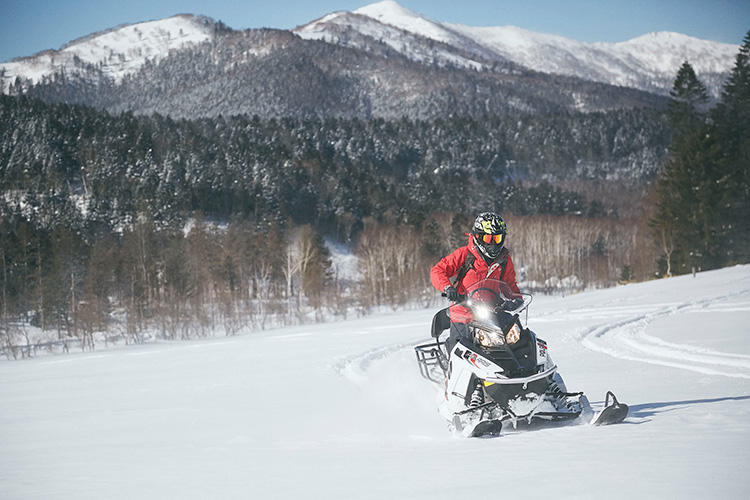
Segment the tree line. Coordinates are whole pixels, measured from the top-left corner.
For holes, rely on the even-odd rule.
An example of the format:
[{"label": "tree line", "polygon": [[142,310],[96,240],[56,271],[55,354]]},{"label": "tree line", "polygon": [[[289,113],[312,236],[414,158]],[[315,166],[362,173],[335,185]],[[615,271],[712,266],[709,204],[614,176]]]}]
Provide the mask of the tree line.
[{"label": "tree line", "polygon": [[691,65],[686,61],[679,70],[673,86],[668,114],[672,133],[669,155],[657,184],[658,203],[651,221],[661,252],[661,271],[667,275],[678,274],[716,268],[750,261],[750,32],[748,32],[737,56],[733,70],[723,89],[720,101],[714,108],[707,109],[708,98],[705,85],[698,80]]},{"label": "tree line", "polygon": [[[619,201],[613,194],[630,191],[637,194],[658,171],[668,144],[668,129],[660,114],[648,110],[535,117],[491,117],[484,120],[455,118],[427,122],[412,120],[266,120],[245,116],[189,121],[157,116],[112,115],[86,107],[46,104],[23,97],[0,96],[0,184],[5,195],[1,201],[3,213],[17,213],[43,227],[101,225],[111,228],[130,224],[139,213],[147,213],[159,225],[179,225],[184,216],[198,210],[210,218],[227,219],[237,214],[261,223],[274,214],[291,218],[296,225],[308,223],[345,241],[360,229],[366,216],[390,223],[417,222],[422,214],[450,207],[458,211],[474,211],[490,205],[500,210],[527,214],[612,214],[632,210],[632,204]],[[588,186],[606,187],[594,197]]]},{"label": "tree line", "polygon": [[[105,233],[96,238],[62,225],[50,230],[36,228],[26,221],[0,222],[0,285],[2,293],[2,317],[0,323],[0,346],[7,356],[22,357],[43,350],[93,349],[98,344],[110,342],[140,343],[155,338],[176,340],[235,334],[244,329],[259,329],[344,317],[384,307],[391,308],[433,305],[440,298],[430,286],[429,270],[441,257],[464,243],[474,215],[440,212],[422,226],[384,224],[367,218],[353,248],[357,266],[347,270],[337,266],[322,235],[311,226],[277,220],[260,227],[238,216],[227,223],[208,222],[198,213],[182,228],[160,228],[145,215],[118,233]],[[612,218],[595,219],[571,216],[509,216],[509,242],[519,274],[528,291],[557,291],[568,277],[565,290],[612,283],[631,262],[632,241],[642,236],[626,229],[627,224]]]}]

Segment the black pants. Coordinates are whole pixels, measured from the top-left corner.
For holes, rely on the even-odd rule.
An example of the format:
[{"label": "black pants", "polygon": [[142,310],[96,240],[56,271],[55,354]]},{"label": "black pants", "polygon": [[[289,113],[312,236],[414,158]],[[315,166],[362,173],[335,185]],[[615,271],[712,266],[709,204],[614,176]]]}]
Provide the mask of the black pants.
[{"label": "black pants", "polygon": [[449,308],[444,308],[435,314],[432,321],[431,334],[433,338],[437,339],[443,331],[450,327],[450,320],[447,313]]},{"label": "black pants", "polygon": [[450,328],[450,333],[449,337],[446,341],[446,350],[449,355],[453,348],[460,338],[466,338],[468,334],[468,330],[466,324],[460,323],[451,323],[447,313],[448,307],[437,312],[433,318],[431,334],[436,340],[444,330]]}]

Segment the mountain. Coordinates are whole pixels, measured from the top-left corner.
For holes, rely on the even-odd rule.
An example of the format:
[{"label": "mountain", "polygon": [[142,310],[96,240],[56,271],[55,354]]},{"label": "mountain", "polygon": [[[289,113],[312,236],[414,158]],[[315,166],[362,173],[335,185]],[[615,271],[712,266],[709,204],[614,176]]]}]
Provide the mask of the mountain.
[{"label": "mountain", "polygon": [[18,78],[23,79],[35,84],[60,72],[70,75],[82,74],[92,66],[98,68],[101,74],[119,83],[124,76],[136,72],[148,61],[157,61],[167,57],[170,51],[179,49],[212,39],[217,28],[217,23],[206,17],[183,14],[166,19],[121,26],[105,31],[91,34],[68,43],[59,50],[47,50],[29,57],[18,58],[0,65],[0,72],[3,92],[7,93],[11,84]]},{"label": "mountain", "polygon": [[[478,116],[513,113],[542,114],[581,111],[587,112],[663,106],[664,99],[645,92],[568,77],[555,76],[531,71],[496,56],[492,66],[472,67],[460,63],[476,57],[481,48],[472,44],[456,47],[393,29],[394,33],[409,41],[412,54],[423,53],[422,61],[411,59],[377,38],[346,28],[338,35],[352,43],[347,45],[304,39],[289,31],[267,29],[236,31],[206,21],[205,41],[184,43],[181,49],[170,49],[164,44],[151,56],[109,57],[106,61],[121,60],[124,65],[114,66],[72,58],[71,66],[59,66],[56,73],[26,79],[16,78],[7,83],[7,93],[13,95],[25,94],[46,101],[89,105],[112,112],[157,113],[177,118],[213,117],[221,115],[248,114],[266,118],[290,116],[301,118],[401,118],[431,119],[453,115]],[[99,45],[98,36],[91,36],[84,42]]]},{"label": "mountain", "polygon": [[206,17],[183,14],[166,19],[121,26],[77,39],[60,48],[0,64],[1,92],[14,95],[24,93],[50,101],[92,105],[113,111],[156,112],[177,117],[214,116],[221,114],[248,113],[263,117],[288,116],[398,117],[431,118],[444,115],[519,112],[591,111],[660,105],[664,102],[634,90],[666,95],[680,64],[687,59],[715,97],[732,65],[739,46],[702,40],[674,33],[651,33],[623,43],[584,43],[562,37],[536,33],[511,26],[475,27],[433,21],[390,0],[346,12],[335,12],[293,30],[260,30],[235,31]]},{"label": "mountain", "polygon": [[538,34],[513,27],[478,28],[432,21],[389,0],[348,12],[334,12],[292,31],[264,29],[236,31],[206,17],[185,15],[119,27],[75,40],[62,48],[0,64],[0,78],[4,94],[26,94],[46,101],[90,105],[113,112],[158,113],[178,118],[214,117],[219,115],[248,114],[266,118],[289,116],[301,118],[401,118],[431,119],[453,115],[474,116],[513,113],[539,114],[567,112],[591,112],[642,107],[660,108],[666,103],[664,97],[681,62],[687,57],[716,95],[738,47],[667,33],[652,34],[619,44],[587,44],[551,35]]},{"label": "mountain", "polygon": [[[651,33],[622,43],[585,43],[559,36],[536,33],[513,26],[491,27],[474,27],[433,21],[390,0],[385,0],[353,11],[333,13],[294,30],[303,38],[321,39],[334,43],[353,45],[350,40],[339,35],[347,29],[381,40],[395,50],[414,60],[422,61],[427,56],[410,42],[410,37],[418,36],[443,44],[434,49],[433,58],[468,67],[485,67],[498,61],[511,62],[538,72],[578,77],[583,79],[666,94],[682,62],[688,60],[714,96],[718,96],[724,79],[732,68],[739,46],[699,39],[676,33],[665,32]],[[462,58],[446,57],[452,49],[469,55]]]}]

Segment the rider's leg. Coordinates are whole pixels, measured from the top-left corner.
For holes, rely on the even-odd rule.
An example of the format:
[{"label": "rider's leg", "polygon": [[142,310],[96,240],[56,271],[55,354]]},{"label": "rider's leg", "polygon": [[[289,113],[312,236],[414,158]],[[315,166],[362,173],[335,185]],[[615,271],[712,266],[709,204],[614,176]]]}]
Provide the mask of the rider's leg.
[{"label": "rider's leg", "polygon": [[455,323],[450,323],[450,335],[446,342],[446,351],[450,357],[453,348],[456,344],[460,338],[465,338],[464,339],[468,337],[468,328],[466,324],[462,323],[457,323],[453,322]]},{"label": "rider's leg", "polygon": [[431,334],[433,338],[437,339],[443,331],[450,327],[450,320],[447,314],[448,307],[437,312],[434,316],[432,321]]}]

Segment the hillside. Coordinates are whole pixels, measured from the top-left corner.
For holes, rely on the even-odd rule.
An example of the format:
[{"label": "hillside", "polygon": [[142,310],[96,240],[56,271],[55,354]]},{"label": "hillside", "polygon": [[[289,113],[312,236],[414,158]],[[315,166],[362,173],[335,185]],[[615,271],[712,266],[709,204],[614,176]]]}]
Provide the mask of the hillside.
[{"label": "hillside", "polygon": [[[225,220],[237,214],[255,220],[286,218],[328,229],[349,227],[340,237],[349,238],[352,225],[359,228],[366,217],[387,221],[416,221],[428,213],[448,209],[474,211],[488,204],[519,214],[551,213],[555,214],[626,215],[634,209],[631,196],[638,196],[660,169],[668,141],[667,126],[659,114],[645,110],[619,111],[606,114],[584,113],[535,117],[497,116],[483,120],[463,119],[429,121],[335,120],[263,120],[241,116],[193,121],[177,121],[158,116],[111,115],[88,107],[47,104],[26,98],[0,96],[0,185],[4,191],[2,213],[21,215],[38,227],[82,227],[94,221],[114,228],[146,211],[156,222],[173,223],[196,211]],[[475,193],[457,198],[457,193]]]}]

